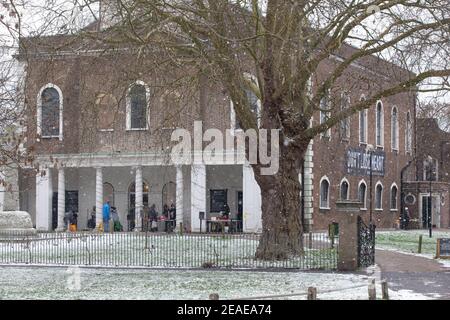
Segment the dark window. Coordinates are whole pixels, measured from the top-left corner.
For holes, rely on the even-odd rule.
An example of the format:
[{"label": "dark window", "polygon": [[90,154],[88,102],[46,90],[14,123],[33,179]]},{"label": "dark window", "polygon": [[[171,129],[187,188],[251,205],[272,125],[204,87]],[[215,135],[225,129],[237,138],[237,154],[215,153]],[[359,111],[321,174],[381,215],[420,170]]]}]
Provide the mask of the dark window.
[{"label": "dark window", "polygon": [[397,208],[397,195],[398,191],[396,186],[393,186],[391,190],[391,208],[392,210],[396,210]]},{"label": "dark window", "polygon": [[348,194],[349,186],[347,182],[345,181],[343,182],[342,182],[340,190],[340,196],[341,200],[348,200],[349,196]]},{"label": "dark window", "polygon": [[329,183],[327,180],[323,180],[321,183],[320,190],[320,207],[323,208],[329,208]]},{"label": "dark window", "polygon": [[147,100],[146,89],[144,85],[136,84],[130,89],[129,95],[130,101],[130,109],[131,129],[145,129],[147,126]]},{"label": "dark window", "polygon": [[219,190],[210,190],[210,212],[219,212],[223,211],[225,204],[227,204],[227,190],[225,189],[221,189]]},{"label": "dark window", "polygon": [[398,113],[397,108],[394,107],[392,111],[391,126],[391,144],[393,149],[398,150],[399,146],[398,145]]},{"label": "dark window", "polygon": [[367,188],[365,184],[363,183],[361,183],[359,187],[358,196],[359,201],[362,205],[362,208],[366,208],[366,188]]},{"label": "dark window", "polygon": [[42,136],[45,137],[59,136],[60,128],[60,96],[58,92],[55,88],[46,88],[41,95],[41,116],[42,114],[41,128]]},{"label": "dark window", "polygon": [[437,167],[438,169],[437,160],[435,159],[428,159],[424,161],[424,175],[425,181],[437,181]]},{"label": "dark window", "polygon": [[376,197],[375,201],[376,209],[382,209],[382,195],[383,189],[382,185],[377,185],[376,188]]},{"label": "dark window", "polygon": [[383,107],[381,103],[380,102],[377,104],[376,111],[376,142],[377,146],[382,146],[383,142],[382,138],[383,130]]}]

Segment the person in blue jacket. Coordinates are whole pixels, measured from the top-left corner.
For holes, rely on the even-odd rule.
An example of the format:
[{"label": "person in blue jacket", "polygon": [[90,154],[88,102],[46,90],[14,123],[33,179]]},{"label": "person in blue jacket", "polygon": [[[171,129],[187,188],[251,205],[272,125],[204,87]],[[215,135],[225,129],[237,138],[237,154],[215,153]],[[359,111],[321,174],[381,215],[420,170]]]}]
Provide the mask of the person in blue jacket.
[{"label": "person in blue jacket", "polygon": [[109,201],[106,201],[106,202],[103,207],[103,222],[104,232],[109,232],[109,225],[111,214],[110,215],[111,209]]}]

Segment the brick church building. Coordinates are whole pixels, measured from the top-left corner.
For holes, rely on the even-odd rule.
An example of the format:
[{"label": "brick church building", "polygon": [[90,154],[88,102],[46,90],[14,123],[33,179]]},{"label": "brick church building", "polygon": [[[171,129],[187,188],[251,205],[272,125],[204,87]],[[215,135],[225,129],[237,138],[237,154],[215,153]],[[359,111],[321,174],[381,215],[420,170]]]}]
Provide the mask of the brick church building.
[{"label": "brick church building", "polygon": [[[229,205],[232,218],[242,220],[242,232],[257,232],[261,230],[261,194],[248,161],[227,163],[175,166],[168,161],[166,151],[170,144],[171,132],[179,126],[193,131],[194,121],[203,121],[203,129],[216,128],[222,131],[229,129],[236,133],[239,129],[231,102],[225,91],[196,70],[172,68],[161,70],[150,54],[144,59],[138,59],[122,45],[108,50],[95,41],[69,34],[22,39],[18,60],[26,66],[27,146],[37,152],[36,167],[20,171],[19,184],[21,191],[20,208],[31,213],[34,222],[39,230],[52,230],[61,227],[61,218],[68,209],[79,213],[78,227],[83,230],[94,207],[99,221],[102,204],[108,200],[117,208],[122,224],[126,225],[130,212],[138,213],[143,206],[154,204],[160,214],[164,205],[175,204],[177,212],[177,222],[182,222],[187,231],[199,231],[202,224],[198,212],[206,212],[206,220],[217,216],[225,203]],[[302,220],[307,230],[324,230],[336,217],[336,202],[359,199],[360,210],[367,221],[371,214],[378,227],[392,228],[396,225],[401,212],[401,172],[414,157],[415,93],[409,92],[380,100],[371,108],[354,115],[312,141],[306,154],[303,172],[299,177],[304,187],[302,194]],[[341,83],[323,102],[324,107],[334,104],[343,108],[352,101],[363,99],[379,88],[408,77],[408,71],[375,57],[369,57],[353,64],[342,78]],[[312,90],[326,76],[327,71],[357,49],[345,44],[342,49],[323,63],[312,80]],[[183,85],[172,88],[166,84],[175,82],[181,72],[192,75],[189,82],[196,84],[195,94],[184,92]],[[100,21],[88,27],[100,33],[107,32]],[[326,118],[326,112],[316,112],[313,122],[318,123]],[[255,100],[255,111],[259,112],[261,105]]]}]

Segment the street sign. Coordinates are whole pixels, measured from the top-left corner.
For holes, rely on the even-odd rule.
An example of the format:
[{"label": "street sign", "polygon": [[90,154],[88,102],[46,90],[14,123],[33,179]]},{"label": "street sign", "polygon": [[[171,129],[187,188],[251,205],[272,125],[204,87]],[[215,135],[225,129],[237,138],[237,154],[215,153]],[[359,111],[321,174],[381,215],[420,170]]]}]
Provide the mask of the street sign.
[{"label": "street sign", "polygon": [[437,258],[446,259],[450,259],[450,238],[442,238],[437,240],[437,252],[436,256]]}]

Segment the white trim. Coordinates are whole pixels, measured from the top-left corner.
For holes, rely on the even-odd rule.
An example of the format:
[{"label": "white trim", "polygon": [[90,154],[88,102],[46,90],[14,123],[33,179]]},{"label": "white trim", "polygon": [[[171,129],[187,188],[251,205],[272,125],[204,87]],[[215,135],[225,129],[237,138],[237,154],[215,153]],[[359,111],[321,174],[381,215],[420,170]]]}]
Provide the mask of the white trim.
[{"label": "white trim", "polygon": [[[384,187],[381,181],[378,181],[375,186],[375,211],[383,211],[383,199]],[[380,201],[381,207],[379,208],[377,208],[377,190],[378,186],[381,186],[382,190],[381,191],[381,197]]]},{"label": "white trim", "polygon": [[[320,181],[319,184],[319,209],[322,210],[330,210],[330,202],[331,184],[329,179],[327,176],[323,176]],[[328,185],[327,200],[327,207],[322,207],[322,183],[323,181],[327,181]]]},{"label": "white trim", "polygon": [[[149,109],[150,101],[150,90],[147,84],[141,80],[137,80],[128,87],[126,98],[126,131],[145,131],[149,129],[150,115],[150,107]],[[130,91],[135,85],[139,85],[144,86],[146,93],[146,119],[147,117],[145,124],[146,124],[145,128],[131,128],[131,106]]]},{"label": "white trim", "polygon": [[[339,186],[339,199],[342,200],[349,200],[350,198],[350,184],[347,178],[346,179],[345,177],[341,179]],[[348,187],[347,192],[347,199],[343,199],[341,198],[342,192],[342,185],[345,181],[346,182]]]},{"label": "white trim", "polygon": [[[375,144],[377,148],[381,148],[384,149],[384,124],[385,120],[384,115],[384,106],[383,101],[379,100],[376,102],[375,115],[375,124],[376,122],[375,131]],[[377,140],[378,130],[378,106],[381,105],[381,115],[380,134],[380,143],[379,145]]]},{"label": "white trim", "polygon": [[[398,205],[399,193],[399,189],[396,183],[395,182],[391,185],[390,190],[390,196],[389,201],[390,199],[389,208],[390,206],[390,211],[398,211]],[[392,208],[392,191],[395,186],[396,190],[396,204],[395,208]]]},{"label": "white trim", "polygon": [[359,201],[360,188],[363,183],[365,187],[364,199],[363,206],[363,207],[359,208],[362,210],[367,210],[367,184],[363,178],[359,183],[358,186],[358,199]]},{"label": "white trim", "polygon": [[[392,151],[396,151],[398,152],[400,148],[399,145],[399,115],[398,106],[394,105],[391,110],[391,147]],[[396,113],[396,123],[394,123],[394,109]],[[394,128],[395,130],[395,142],[394,139]],[[395,124],[395,129],[394,127]]]},{"label": "white trim", "polygon": [[[42,138],[58,138],[61,142],[63,139],[63,99],[64,101],[62,90],[56,85],[52,83],[49,83],[41,88],[37,96],[37,134]],[[53,88],[58,92],[59,98],[59,135],[53,136],[41,136],[42,132],[42,95],[43,91],[48,88]]]}]

